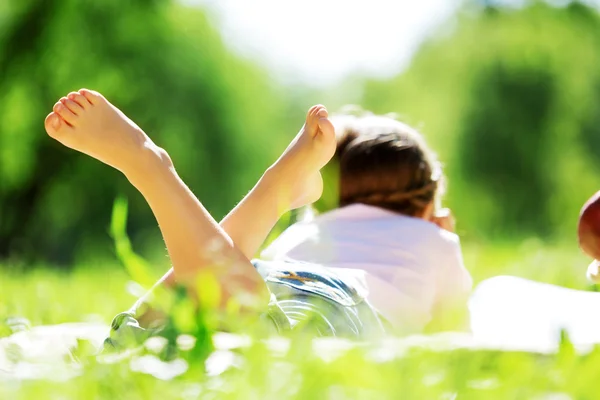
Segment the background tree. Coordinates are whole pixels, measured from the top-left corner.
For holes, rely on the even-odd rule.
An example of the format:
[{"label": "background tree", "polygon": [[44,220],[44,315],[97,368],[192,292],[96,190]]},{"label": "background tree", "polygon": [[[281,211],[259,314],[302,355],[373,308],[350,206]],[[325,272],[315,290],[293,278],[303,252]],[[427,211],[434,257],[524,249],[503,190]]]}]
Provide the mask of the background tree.
[{"label": "background tree", "polygon": [[572,2],[564,7],[554,7],[542,2],[532,1],[518,9],[487,6],[466,6],[459,16],[422,45],[408,69],[395,78],[387,81],[372,80],[367,83],[363,101],[364,106],[379,112],[398,111],[404,119],[420,128],[447,164],[450,184],[448,203],[457,212],[461,230],[467,239],[490,237],[512,240],[530,236],[539,236],[547,238],[575,237],[575,226],[579,209],[587,197],[597,189],[600,180],[597,148],[600,141],[598,112],[600,79],[599,70],[600,19],[597,11],[578,2]]},{"label": "background tree", "polygon": [[131,198],[129,232],[142,251],[164,252],[148,207],[120,174],[87,157],[63,148],[48,138],[43,130],[43,120],[59,97],[82,87],[93,88],[102,92],[170,152],[180,173],[217,219],[223,216],[242,196],[280,152],[302,120],[305,104],[297,106],[272,85],[263,70],[229,52],[201,10],[166,0],[146,0],[87,2],[76,0],[14,1],[0,5],[0,258],[12,257],[27,262],[39,259],[65,265],[89,253],[106,253],[111,241],[102,226],[108,226],[112,202],[119,192]]}]

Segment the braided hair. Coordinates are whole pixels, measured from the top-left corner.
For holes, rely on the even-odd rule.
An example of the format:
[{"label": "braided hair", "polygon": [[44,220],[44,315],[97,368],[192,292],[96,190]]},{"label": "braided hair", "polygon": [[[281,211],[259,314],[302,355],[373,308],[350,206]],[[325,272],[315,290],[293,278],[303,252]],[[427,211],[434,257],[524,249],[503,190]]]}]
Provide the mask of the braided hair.
[{"label": "braided hair", "polygon": [[422,136],[413,129],[389,116],[376,116],[369,113],[361,116],[344,115],[332,118],[338,137],[336,156],[338,162],[340,175],[339,202],[340,207],[352,204],[359,203],[375,206],[410,216],[421,217],[427,206],[438,200],[444,190],[444,185],[441,167],[434,154],[427,146]]}]

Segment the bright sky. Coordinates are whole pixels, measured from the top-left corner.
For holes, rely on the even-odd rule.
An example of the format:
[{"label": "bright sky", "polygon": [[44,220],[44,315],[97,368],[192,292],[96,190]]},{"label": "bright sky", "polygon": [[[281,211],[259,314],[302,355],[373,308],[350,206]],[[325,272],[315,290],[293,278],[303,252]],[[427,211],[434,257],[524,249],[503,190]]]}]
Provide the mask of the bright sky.
[{"label": "bright sky", "polygon": [[390,76],[401,70],[407,63],[420,42],[436,27],[452,15],[460,0],[186,0],[186,2],[200,4],[208,7],[228,44],[243,55],[259,60],[273,71],[279,79],[306,84],[327,85],[340,80],[354,71],[380,76]]}]

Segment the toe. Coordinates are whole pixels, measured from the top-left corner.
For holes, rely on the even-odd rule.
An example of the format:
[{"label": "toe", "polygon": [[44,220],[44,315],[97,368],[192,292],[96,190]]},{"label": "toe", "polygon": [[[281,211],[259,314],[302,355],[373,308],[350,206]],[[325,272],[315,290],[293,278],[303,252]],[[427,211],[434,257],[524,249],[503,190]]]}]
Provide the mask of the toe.
[{"label": "toe", "polygon": [[99,93],[95,91],[86,89],[82,89],[78,92],[82,95],[93,105],[96,104],[103,99],[103,96]]},{"label": "toe", "polygon": [[315,109],[316,111],[317,107],[318,106],[314,105],[307,111],[306,118],[306,123],[311,123],[314,119]]},{"label": "toe", "polygon": [[72,92],[68,94],[67,98],[72,101],[73,101],[78,104],[81,108],[85,110],[91,104],[81,93],[77,92]]},{"label": "toe", "polygon": [[[322,110],[326,108],[322,105],[318,104],[310,108],[307,114],[307,118],[306,121],[308,126],[315,129],[318,123],[318,120],[321,116]],[[325,112],[326,114],[326,109]]]},{"label": "toe", "polygon": [[318,107],[318,105],[314,105],[308,110],[307,115],[307,119],[308,119],[313,116],[315,112]]},{"label": "toe", "polygon": [[60,100],[62,104],[74,114],[77,116],[81,115],[84,111],[84,109],[77,103],[76,102],[66,98],[61,98]]},{"label": "toe", "polygon": [[335,129],[332,123],[328,117],[328,112],[325,106],[320,106],[316,112],[316,117],[317,123],[323,136],[324,136],[326,140],[335,139]]},{"label": "toe", "polygon": [[327,118],[327,114],[326,109],[324,113],[326,115],[320,118],[319,117],[318,123],[321,133],[329,139],[335,139],[335,129],[331,121]]},{"label": "toe", "polygon": [[77,118],[77,116],[66,107],[63,103],[59,101],[54,105],[53,110],[56,114],[62,118],[65,122],[71,125],[73,125],[73,124]]},{"label": "toe", "polygon": [[325,106],[320,105],[317,109],[316,113],[316,117],[320,118],[318,119],[324,118],[328,118],[328,112]]},{"label": "toe", "polygon": [[54,138],[57,138],[65,125],[63,123],[60,117],[56,113],[52,112],[46,117],[44,125],[48,135]]}]

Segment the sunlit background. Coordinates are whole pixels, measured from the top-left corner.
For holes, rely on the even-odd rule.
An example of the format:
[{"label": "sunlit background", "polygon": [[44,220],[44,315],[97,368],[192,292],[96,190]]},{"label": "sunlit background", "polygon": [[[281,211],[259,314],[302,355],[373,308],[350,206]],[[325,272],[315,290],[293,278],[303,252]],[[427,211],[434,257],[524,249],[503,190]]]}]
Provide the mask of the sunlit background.
[{"label": "sunlit background", "polygon": [[[120,173],[54,142],[44,133],[43,120],[59,97],[85,86],[102,92],[170,153],[180,174],[218,221],[246,194],[301,127],[305,112],[313,104],[324,103],[332,113],[350,102],[377,113],[394,113],[421,131],[444,163],[450,189],[443,203],[454,211],[466,261],[477,283],[493,275],[508,274],[579,289],[592,289],[584,277],[588,260],[577,247],[576,226],[580,207],[600,186],[600,1],[386,0],[354,1],[330,0],[277,1],[273,0],[102,0],[0,0],[0,317],[19,315],[36,324],[92,319],[104,322],[131,304],[136,294],[118,257],[109,229],[115,198],[124,197],[129,203],[127,229],[134,250],[147,260],[156,278],[169,266],[164,244],[148,206]],[[335,179],[328,179],[319,211],[334,207]],[[288,224],[288,217],[277,226],[274,236]]]},{"label": "sunlit background", "polygon": [[[12,266],[56,265],[65,267],[114,260],[107,230],[113,200],[121,193],[131,201],[129,231],[137,251],[165,266],[165,251],[147,205],[119,174],[84,156],[66,150],[46,136],[41,123],[58,97],[85,86],[101,91],[171,153],[181,174],[218,220],[235,205],[282,150],[301,125],[304,112],[313,103],[325,103],[333,113],[349,102],[379,113],[393,113],[420,129],[445,163],[450,185],[446,204],[455,211],[464,243],[518,243],[531,238],[569,244],[576,253],[575,226],[580,205],[597,187],[599,173],[597,152],[599,81],[597,69],[598,10],[584,2],[450,1],[394,2],[379,0],[368,2],[316,1],[290,2],[225,0],[166,1],[88,4],[72,0],[61,2],[3,2],[0,6],[2,28],[0,154],[0,257]],[[322,207],[332,206],[332,199],[325,195]]]},{"label": "sunlit background", "polygon": [[304,85],[325,87],[342,82],[354,73],[363,76],[390,78],[407,66],[411,57],[423,40],[447,21],[458,8],[459,0],[429,0],[418,2],[400,2],[377,0],[368,2],[335,0],[321,1],[317,0],[285,2],[266,0],[247,2],[239,0],[214,1],[208,0],[190,0],[188,4],[204,5],[217,24],[228,46],[240,54],[248,57],[265,66],[284,82],[298,82]]}]

